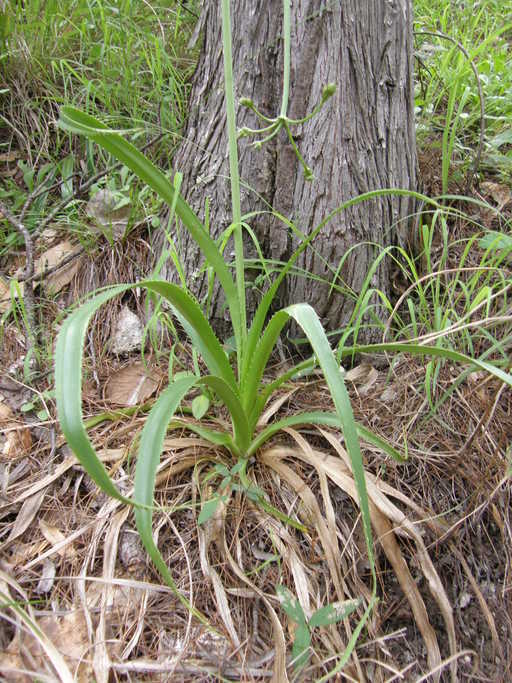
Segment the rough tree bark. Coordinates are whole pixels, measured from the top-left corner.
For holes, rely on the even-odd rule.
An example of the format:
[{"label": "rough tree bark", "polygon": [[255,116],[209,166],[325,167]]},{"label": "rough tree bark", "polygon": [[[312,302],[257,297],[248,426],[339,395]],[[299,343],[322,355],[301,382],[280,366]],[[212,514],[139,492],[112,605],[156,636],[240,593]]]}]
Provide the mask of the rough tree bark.
[{"label": "rough tree bark", "polygon": [[[416,165],[412,70],[412,1],[406,0],[299,0],[292,2],[292,54],[289,117],[302,118],[316,105],[326,83],[337,83],[337,91],[315,118],[295,130],[297,143],[316,180],[308,182],[285,135],[279,136],[259,150],[252,148],[249,139],[242,139],[239,146],[242,182],[253,191],[244,191],[242,212],[268,208],[265,203],[292,220],[306,234],[342,202],[368,190],[390,187],[414,189],[416,180]],[[205,0],[200,22],[202,50],[193,82],[185,140],[175,158],[173,167],[184,174],[182,193],[202,217],[207,196],[210,200],[210,227],[216,237],[229,225],[230,199],[223,91],[220,1]],[[237,0],[233,5],[233,53],[236,98],[249,97],[264,114],[274,117],[279,113],[283,73],[282,0]],[[329,267],[335,270],[348,248],[361,242],[381,244],[406,243],[412,235],[408,218],[414,207],[408,198],[386,197],[356,206],[331,220],[297,264],[308,273],[329,277]],[[301,301],[311,302],[329,329],[339,329],[353,308],[348,296],[331,292],[315,280],[292,276],[280,292],[280,305]],[[298,238],[272,216],[266,213],[250,221],[266,258],[286,262],[298,244]],[[368,243],[353,251],[338,275],[357,293],[378,251]],[[205,273],[201,270],[202,260],[194,242],[182,233],[178,247],[191,287],[200,298],[205,294]],[[214,293],[211,312],[212,322],[221,335],[227,333],[222,298]],[[372,285],[389,292],[389,259],[376,273]],[[255,113],[238,106],[237,126],[259,127]],[[172,264],[168,264],[164,277],[177,280]],[[254,306],[255,291],[249,295],[249,306]],[[230,260],[231,248],[227,246],[225,259]]]}]

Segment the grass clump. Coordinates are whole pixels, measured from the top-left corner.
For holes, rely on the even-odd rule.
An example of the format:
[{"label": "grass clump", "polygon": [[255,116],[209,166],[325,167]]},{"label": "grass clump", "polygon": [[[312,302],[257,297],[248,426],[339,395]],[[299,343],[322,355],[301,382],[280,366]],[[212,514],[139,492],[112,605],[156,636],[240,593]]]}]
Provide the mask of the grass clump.
[{"label": "grass clump", "polygon": [[160,0],[151,3],[128,0],[52,0],[23,2],[16,0],[2,14],[1,53],[0,57],[3,71],[2,121],[32,162],[34,136],[40,141],[37,158],[57,155],[61,142],[52,129],[58,104],[73,103],[107,119],[113,127],[126,126],[157,129],[178,133],[186,117],[187,80],[195,60],[185,49],[195,18],[194,14],[172,0]]},{"label": "grass clump", "polygon": [[472,162],[481,158],[482,165],[474,168],[475,173],[483,168],[505,178],[509,177],[512,166],[510,123],[512,112],[512,59],[510,49],[512,2],[508,0],[485,0],[476,3],[436,1],[432,2],[415,2],[415,28],[417,35],[418,78],[416,92],[417,131],[420,148],[433,146],[436,139],[442,155],[442,192],[448,190],[448,175],[461,186]]}]

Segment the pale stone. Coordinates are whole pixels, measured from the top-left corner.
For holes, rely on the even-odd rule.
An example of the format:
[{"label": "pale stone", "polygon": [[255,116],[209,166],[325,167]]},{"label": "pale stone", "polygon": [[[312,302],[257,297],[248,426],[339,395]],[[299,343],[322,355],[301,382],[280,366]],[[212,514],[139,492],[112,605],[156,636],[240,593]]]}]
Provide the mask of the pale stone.
[{"label": "pale stone", "polygon": [[117,354],[123,354],[140,349],[143,336],[143,326],[138,316],[134,313],[125,305],[119,315],[110,346],[110,352]]}]

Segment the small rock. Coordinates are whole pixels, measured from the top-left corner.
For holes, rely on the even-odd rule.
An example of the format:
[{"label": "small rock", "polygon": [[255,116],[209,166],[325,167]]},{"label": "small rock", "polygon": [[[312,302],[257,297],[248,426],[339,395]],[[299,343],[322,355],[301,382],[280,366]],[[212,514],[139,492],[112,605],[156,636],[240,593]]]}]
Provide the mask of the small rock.
[{"label": "small rock", "polygon": [[123,306],[119,316],[110,346],[111,352],[115,354],[124,354],[139,349],[141,345],[143,336],[143,326],[137,315],[130,310],[127,306]]},{"label": "small rock", "polygon": [[472,599],[472,598],[471,594],[467,592],[464,592],[460,595],[459,600],[459,605],[461,609],[465,609],[470,603]]},{"label": "small rock", "polygon": [[127,525],[124,525],[120,536],[119,545],[119,557],[124,568],[132,575],[141,576],[144,572],[146,565],[146,554],[139,537],[138,533]]}]

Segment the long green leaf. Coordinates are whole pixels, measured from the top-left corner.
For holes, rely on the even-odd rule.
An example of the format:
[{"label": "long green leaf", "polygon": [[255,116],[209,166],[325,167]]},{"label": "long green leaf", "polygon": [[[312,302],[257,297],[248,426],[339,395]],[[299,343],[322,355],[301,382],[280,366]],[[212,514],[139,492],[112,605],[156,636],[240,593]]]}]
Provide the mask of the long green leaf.
[{"label": "long green leaf", "polygon": [[133,503],[123,495],[112,482],[104,466],[99,459],[88,437],[83,423],[81,395],[82,391],[83,349],[87,327],[92,316],[104,304],[117,295],[129,289],[130,285],[120,285],[98,295],[88,302],[84,304],[65,320],[57,339],[55,354],[55,378],[57,413],[62,430],[70,447],[89,475],[102,490],[110,496],[127,503]]},{"label": "long green leaf", "polygon": [[276,391],[284,384],[295,378],[303,377],[309,375],[316,366],[316,359],[312,357],[297,364],[271,382],[265,385],[259,392],[249,410],[249,423],[252,429],[254,429],[263,409],[271,395]]},{"label": "long green leaf", "polygon": [[[305,412],[286,417],[270,424],[254,438],[248,450],[248,454],[252,455],[271,437],[283,429],[295,426],[313,424],[329,426],[336,428],[340,428],[340,419],[336,413],[332,413],[320,411],[313,411],[311,412]],[[399,462],[405,462],[407,458],[394,448],[384,439],[362,425],[356,421],[356,429],[360,439],[375,446],[394,459]]]},{"label": "long green leaf", "polygon": [[130,143],[124,139],[116,132],[111,131],[103,124],[93,117],[70,106],[63,106],[60,111],[59,123],[62,128],[70,132],[84,135],[98,144],[129,168],[144,182],[149,186],[165,201],[171,206],[175,200],[176,213],[199,246],[206,260],[213,268],[222,286],[230,312],[235,335],[239,344],[245,332],[241,330],[240,304],[237,289],[222,255],[199,219],[182,197],[175,198],[176,191],[163,173]]},{"label": "long green leaf", "polygon": [[343,432],[346,447],[350,460],[358,495],[369,561],[373,580],[372,599],[363,619],[367,620],[376,598],[376,578],[371,523],[365,477],[357,430],[349,397],[340,369],[319,319],[312,307],[304,303],[290,306],[274,315],[270,321],[254,352],[246,385],[243,390],[242,401],[246,402],[254,388],[253,381],[258,382],[274,345],[286,320],[292,317],[303,330],[317,358],[330,391]]},{"label": "long green leaf", "polygon": [[189,601],[182,595],[177,586],[167,565],[154,541],[152,531],[152,511],[156,474],[163,448],[163,444],[167,429],[181,401],[186,394],[197,382],[197,377],[189,376],[176,381],[163,392],[155,403],[147,418],[141,435],[135,477],[134,499],[139,505],[135,510],[136,525],[141,539],[156,568],[183,605],[204,623],[208,624],[207,619],[191,605]]},{"label": "long green leaf", "polygon": [[357,431],[349,396],[340,370],[323,328],[317,315],[313,308],[307,304],[296,304],[283,310],[298,323],[306,335],[322,370],[342,426],[346,448],[351,464],[352,471],[357,490],[368,556],[372,577],[372,598],[363,619],[367,618],[376,600],[376,591],[377,585],[369,504],[363,463]]},{"label": "long green leaf", "polygon": [[211,375],[202,377],[197,379],[197,384],[206,386],[213,390],[221,399],[228,410],[232,421],[234,433],[234,442],[239,456],[246,457],[247,450],[250,442],[250,433],[249,426],[245,412],[236,393],[231,388],[222,378]]},{"label": "long green leaf", "polygon": [[194,345],[202,356],[211,373],[220,376],[235,391],[237,391],[237,383],[227,355],[198,304],[188,293],[179,286],[160,280],[145,280],[137,283],[137,287],[144,287],[162,296],[170,303],[177,313],[179,319]]},{"label": "long green leaf", "polygon": [[[290,317],[286,308],[274,314],[268,324],[263,334],[259,339],[256,347],[252,353],[252,359],[243,378],[241,389],[241,397],[243,405],[247,411],[254,405],[258,390],[261,385],[261,380],[271,354],[284,326]],[[258,420],[259,414],[255,415],[251,414],[251,418]],[[249,352],[249,342],[246,350]],[[257,404],[261,408],[261,403]]]},{"label": "long green leaf", "polygon": [[[205,361],[212,371],[218,373],[227,386],[236,388],[235,378],[224,351],[196,302],[179,287],[162,281],[147,281],[135,284],[121,285],[113,287],[97,295],[77,309],[66,319],[58,336],[55,357],[55,376],[57,411],[62,430],[70,447],[91,477],[105,493],[124,502],[131,503],[117,488],[111,480],[104,466],[99,459],[87,435],[83,421],[81,402],[82,375],[83,369],[83,349],[87,327],[94,313],[104,304],[116,296],[134,287],[145,287],[164,296],[194,329],[202,351],[205,355]],[[241,422],[242,436],[244,426]]]},{"label": "long green leaf", "polygon": [[450,349],[410,343],[391,342],[385,343],[366,345],[359,345],[351,347],[346,347],[340,350],[340,357],[344,357],[359,353],[376,353],[384,351],[390,351],[396,353],[409,353],[413,355],[430,356],[434,356],[466,364],[472,365],[490,374],[510,386],[512,386],[512,374],[504,371],[492,363],[473,358],[459,352]]},{"label": "long green leaf", "polygon": [[181,427],[185,427],[205,440],[218,446],[224,447],[231,452],[236,453],[237,449],[234,443],[232,436],[228,433],[215,430],[205,427],[199,424],[193,423],[187,420],[175,419],[170,423],[169,428]]}]

